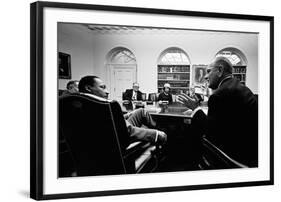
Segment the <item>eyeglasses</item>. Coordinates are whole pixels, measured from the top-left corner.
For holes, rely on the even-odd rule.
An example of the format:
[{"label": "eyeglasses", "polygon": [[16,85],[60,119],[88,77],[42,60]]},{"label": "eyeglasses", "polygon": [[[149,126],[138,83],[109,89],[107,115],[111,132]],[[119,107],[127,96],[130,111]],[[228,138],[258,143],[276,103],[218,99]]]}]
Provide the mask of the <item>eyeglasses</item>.
[{"label": "eyeglasses", "polygon": [[220,67],[222,66],[219,65],[215,65],[217,66],[211,66],[207,68],[207,74],[208,74],[212,71],[216,70]]}]

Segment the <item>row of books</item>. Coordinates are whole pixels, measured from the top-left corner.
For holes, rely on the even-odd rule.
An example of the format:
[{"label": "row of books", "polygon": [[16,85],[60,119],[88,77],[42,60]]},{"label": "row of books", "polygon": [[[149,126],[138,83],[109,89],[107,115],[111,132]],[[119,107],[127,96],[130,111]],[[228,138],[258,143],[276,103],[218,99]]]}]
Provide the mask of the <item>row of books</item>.
[{"label": "row of books", "polygon": [[160,73],[164,73],[168,72],[172,73],[179,72],[188,72],[190,71],[190,67],[188,66],[158,66],[158,72]]},{"label": "row of books", "polygon": [[246,68],[244,67],[237,67],[233,68],[233,73],[246,73]]},{"label": "row of books", "polygon": [[158,79],[161,80],[188,80],[189,78],[189,74],[172,74],[174,75],[166,74],[158,74]]}]

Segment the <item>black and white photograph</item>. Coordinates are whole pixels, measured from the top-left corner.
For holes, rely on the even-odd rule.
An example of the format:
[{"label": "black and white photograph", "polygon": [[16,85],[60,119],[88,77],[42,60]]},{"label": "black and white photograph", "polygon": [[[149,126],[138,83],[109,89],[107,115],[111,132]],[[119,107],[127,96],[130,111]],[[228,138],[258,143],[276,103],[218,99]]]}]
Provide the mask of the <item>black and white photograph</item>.
[{"label": "black and white photograph", "polygon": [[[40,68],[44,80],[40,84],[33,76],[33,84],[43,87],[44,101],[42,106],[42,125],[36,125],[45,136],[31,136],[37,145],[39,160],[32,156],[34,171],[40,167],[37,177],[40,181],[33,184],[44,194],[34,197],[40,199],[155,192],[224,187],[249,186],[272,184],[272,134],[270,128],[271,107],[269,103],[272,95],[271,88],[272,52],[271,33],[268,25],[259,21],[271,22],[271,17],[237,16],[216,14],[218,18],[209,17],[209,13],[186,13],[136,8],[135,9],[64,4],[46,4],[43,24],[44,34],[38,36],[43,38],[43,57],[38,60],[43,61],[42,66],[32,68]],[[33,13],[36,7],[44,4],[34,4]]]},{"label": "black and white photograph", "polygon": [[[87,176],[141,173],[173,172],[218,169],[249,168],[258,167],[258,40],[258,33],[241,33],[217,31],[178,29],[169,29],[153,27],[140,27],[69,23],[58,23],[58,52],[70,52],[72,56],[73,79],[79,81],[77,91],[59,97],[59,177]],[[192,93],[192,86],[205,83],[214,92],[209,94]],[[58,89],[67,91],[67,85],[71,80],[59,80]],[[193,62],[210,64],[205,66],[196,66],[193,73],[190,67]],[[248,70],[247,79],[237,79],[237,75],[244,76]],[[157,98],[154,102],[148,99],[153,93]],[[191,77],[192,73],[195,79],[193,84]]]}]

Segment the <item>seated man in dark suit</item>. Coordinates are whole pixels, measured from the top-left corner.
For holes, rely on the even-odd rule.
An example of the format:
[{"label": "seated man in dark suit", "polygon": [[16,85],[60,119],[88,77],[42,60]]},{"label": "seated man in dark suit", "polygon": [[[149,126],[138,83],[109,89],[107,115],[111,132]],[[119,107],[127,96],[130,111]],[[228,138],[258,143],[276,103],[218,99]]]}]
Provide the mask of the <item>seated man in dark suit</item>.
[{"label": "seated man in dark suit", "polygon": [[206,116],[199,106],[197,98],[192,98],[185,94],[179,95],[178,100],[193,111],[192,125],[196,128],[198,135],[205,135],[210,140],[219,148],[233,159],[249,167],[258,167],[258,103],[256,98],[249,88],[242,84],[232,76],[232,65],[229,60],[223,57],[218,57],[208,67],[206,78],[209,82],[209,87],[214,90],[208,101],[208,115]]},{"label": "seated man in dark suit", "polygon": [[61,93],[62,97],[64,95],[72,94],[73,93],[77,93],[79,91],[78,88],[79,81],[75,80],[72,80],[68,82],[66,86],[66,89],[68,90],[63,91],[62,95]]},{"label": "seated man in dark suit", "polygon": [[124,100],[127,100],[132,101],[137,100],[141,101],[142,99],[142,93],[143,92],[139,91],[139,84],[137,83],[133,83],[133,88],[131,89],[127,89],[124,96]]},{"label": "seated man in dark suit", "polygon": [[[148,112],[141,108],[124,115],[126,122],[127,128],[130,135],[132,141],[136,141],[138,140],[152,142],[165,143],[167,139],[167,135],[161,131],[156,129],[156,124]],[[100,78],[95,76],[85,76],[80,80],[79,85],[79,92],[87,95],[97,97],[100,99],[108,99],[109,92],[106,90],[106,86]],[[142,125],[149,127],[150,128],[141,128]]]}]

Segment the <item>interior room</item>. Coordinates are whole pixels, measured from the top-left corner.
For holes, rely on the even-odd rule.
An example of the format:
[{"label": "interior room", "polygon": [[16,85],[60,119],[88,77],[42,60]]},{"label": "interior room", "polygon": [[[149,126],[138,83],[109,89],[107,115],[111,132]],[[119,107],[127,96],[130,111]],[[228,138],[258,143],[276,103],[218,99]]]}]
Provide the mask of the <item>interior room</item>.
[{"label": "interior room", "polygon": [[[132,107],[146,108],[151,114],[152,118],[156,120],[157,126],[167,134],[168,141],[167,146],[153,145],[153,148],[144,144],[139,145],[143,151],[140,159],[133,158],[133,163],[125,164],[132,161],[131,157],[127,159],[122,157],[120,161],[116,160],[110,160],[118,151],[123,154],[123,149],[127,152],[133,146],[126,142],[126,147],[111,145],[113,153],[104,152],[100,164],[104,163],[108,171],[103,167],[94,174],[88,171],[92,165],[78,175],[75,171],[67,174],[61,174],[62,177],[90,175],[103,175],[142,172],[167,172],[178,171],[246,167],[244,164],[233,159],[209,140],[204,138],[202,147],[202,137],[198,137],[193,134],[192,117],[192,111],[178,101],[178,95],[195,93],[199,95],[204,113],[208,115],[208,98],[213,92],[208,86],[205,77],[208,73],[208,65],[218,57],[227,58],[233,66],[232,75],[242,84],[248,87],[257,98],[258,94],[259,52],[258,54],[259,37],[258,33],[234,32],[219,30],[194,30],[159,27],[138,27],[121,25],[81,24],[69,23],[58,23],[58,64],[59,68],[58,83],[58,90],[61,95],[66,89],[69,81],[79,81],[83,76],[94,75],[100,78],[104,83],[108,92],[108,100],[117,100],[120,106],[116,110],[122,111],[122,115],[130,111],[125,102],[124,94],[127,89],[132,89],[135,84],[142,93],[142,99]],[[169,102],[177,104],[171,111],[166,102],[161,103],[164,108],[158,108],[154,102],[158,98],[152,98],[153,93],[157,96],[164,91],[166,85],[169,89],[173,99]],[[124,123],[114,122],[123,118],[120,114],[112,114],[113,126],[115,133],[124,132]],[[98,134],[98,124],[112,124],[104,114],[106,122],[101,123],[97,118],[93,118],[92,124]],[[102,115],[101,106],[92,111],[92,116]],[[59,166],[64,167],[74,166],[66,160]],[[74,115],[68,111],[63,119]],[[60,101],[59,106],[61,110],[66,104]],[[75,121],[69,121],[66,125],[75,125]],[[199,157],[203,151],[207,153],[203,158]],[[110,110],[115,110],[115,106],[111,103]],[[180,154],[188,154],[184,160]],[[93,161],[88,156],[85,161]],[[144,163],[150,164],[145,168],[142,164]],[[149,163],[148,157],[155,162]],[[160,133],[155,137],[162,137]],[[86,115],[91,118],[91,113]],[[213,158],[209,162],[207,158]],[[185,135],[188,130],[189,136]],[[85,158],[79,154],[81,159]],[[67,156],[68,159],[75,158]],[[76,143],[81,140],[76,139]]]},{"label": "interior room", "polygon": [[[58,26],[58,51],[71,55],[71,76],[71,80],[80,80],[83,76],[91,74],[98,76],[105,82],[109,91],[109,95],[111,99],[121,99],[121,91],[132,87],[132,82],[138,82],[142,92],[151,93],[158,92],[158,65],[170,65],[174,60],[168,61],[161,60],[170,53],[178,52],[185,56],[187,60],[175,61],[174,65],[186,65],[190,66],[189,77],[185,79],[189,81],[188,86],[194,86],[193,69],[194,66],[207,65],[215,58],[217,54],[232,54],[233,60],[238,56],[238,65],[242,66],[246,66],[246,73],[245,84],[256,94],[258,94],[258,33],[240,33],[198,30],[184,30],[157,28],[114,26],[72,24],[60,23]],[[59,89],[66,89],[66,84],[70,79],[59,79],[58,86]],[[130,74],[130,78],[125,77],[128,81],[119,82],[118,77],[122,77],[125,74]],[[113,78],[113,69],[118,69],[121,75],[117,75],[117,78]],[[132,60],[128,61],[122,52],[129,53]],[[121,71],[130,69],[128,71]]]}]

